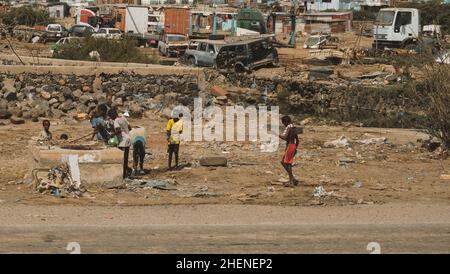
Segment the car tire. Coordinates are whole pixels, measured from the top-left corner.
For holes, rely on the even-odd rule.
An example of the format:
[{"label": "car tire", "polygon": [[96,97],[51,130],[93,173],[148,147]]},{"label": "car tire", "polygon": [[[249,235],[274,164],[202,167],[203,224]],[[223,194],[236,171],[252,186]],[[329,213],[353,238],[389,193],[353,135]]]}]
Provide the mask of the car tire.
[{"label": "car tire", "polygon": [[188,65],[194,67],[196,66],[196,62],[194,56],[193,58],[192,56],[188,58]]},{"label": "car tire", "polygon": [[243,65],[239,63],[237,63],[236,65],[235,63],[234,69],[236,73],[243,73],[247,71]]}]

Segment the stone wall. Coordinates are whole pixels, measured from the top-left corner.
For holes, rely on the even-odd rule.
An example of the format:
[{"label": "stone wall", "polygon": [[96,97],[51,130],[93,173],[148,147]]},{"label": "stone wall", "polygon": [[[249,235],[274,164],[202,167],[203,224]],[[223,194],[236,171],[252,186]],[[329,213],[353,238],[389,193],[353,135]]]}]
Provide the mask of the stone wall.
[{"label": "stone wall", "polygon": [[36,120],[40,117],[50,117],[59,118],[63,116],[71,116],[81,113],[89,113],[94,110],[97,104],[106,103],[116,106],[119,110],[129,110],[131,115],[137,117],[147,110],[152,109],[162,109],[179,104],[190,104],[199,91],[196,76],[187,74],[183,75],[144,75],[129,73],[88,75],[37,74],[28,73],[0,75],[0,119],[6,119],[12,116],[20,118]]}]

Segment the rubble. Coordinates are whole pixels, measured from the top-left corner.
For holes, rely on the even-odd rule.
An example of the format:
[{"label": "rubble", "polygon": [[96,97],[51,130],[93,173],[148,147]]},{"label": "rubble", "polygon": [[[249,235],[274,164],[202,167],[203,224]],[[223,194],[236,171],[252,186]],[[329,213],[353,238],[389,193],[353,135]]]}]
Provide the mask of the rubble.
[{"label": "rubble", "polygon": [[136,186],[142,188],[152,188],[162,190],[178,190],[175,186],[176,182],[173,180],[168,180],[170,179],[164,180],[153,179],[151,180],[135,180],[134,179],[130,186]]},{"label": "rubble", "polygon": [[[151,109],[160,110],[166,107],[171,108],[179,104],[189,105],[198,94],[199,90],[197,80],[193,75],[185,75],[181,77],[168,75],[161,76],[147,75],[137,75],[129,73],[75,76],[71,75],[22,73],[24,74],[2,75],[0,82],[3,86],[0,91],[0,119],[8,119],[12,116],[17,116],[18,118],[35,120],[40,117],[54,117],[59,118],[63,116],[73,117],[80,113],[89,113],[95,108],[97,104],[108,103],[118,107],[122,111],[128,110],[132,118],[140,118],[144,112]],[[170,89],[170,93],[164,92]]]},{"label": "rubble", "polygon": [[54,167],[49,170],[47,178],[37,179],[38,183],[36,187],[36,191],[43,194],[48,193],[60,198],[66,197],[70,195],[73,197],[80,197],[82,194],[81,186],[80,183],[73,179],[68,162],[63,162],[61,165]]},{"label": "rubble", "polygon": [[324,188],[321,186],[317,186],[319,187],[315,187],[312,194],[313,197],[317,197],[330,196],[334,195],[334,191],[328,192],[326,192]]},{"label": "rubble", "polygon": [[324,145],[325,148],[351,148],[352,146],[352,145],[348,139],[343,135],[337,139],[325,142]]},{"label": "rubble", "polygon": [[375,144],[379,145],[383,144],[387,144],[389,143],[387,138],[385,137],[379,137],[377,138],[370,138],[358,141],[360,143],[364,145],[368,145]]}]

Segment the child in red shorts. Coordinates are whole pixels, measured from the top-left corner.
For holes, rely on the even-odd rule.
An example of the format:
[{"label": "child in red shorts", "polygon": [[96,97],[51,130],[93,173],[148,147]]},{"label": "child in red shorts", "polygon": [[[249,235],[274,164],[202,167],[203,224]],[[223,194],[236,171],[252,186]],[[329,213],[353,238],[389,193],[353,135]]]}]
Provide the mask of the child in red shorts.
[{"label": "child in red shorts", "polygon": [[291,118],[288,116],[283,116],[281,120],[283,124],[286,128],[284,132],[280,136],[280,138],[286,141],[286,146],[284,154],[281,163],[284,168],[287,172],[289,176],[289,182],[284,186],[294,186],[298,185],[298,180],[296,180],[293,174],[292,170],[292,166],[297,150],[299,144],[298,131],[292,122]]}]

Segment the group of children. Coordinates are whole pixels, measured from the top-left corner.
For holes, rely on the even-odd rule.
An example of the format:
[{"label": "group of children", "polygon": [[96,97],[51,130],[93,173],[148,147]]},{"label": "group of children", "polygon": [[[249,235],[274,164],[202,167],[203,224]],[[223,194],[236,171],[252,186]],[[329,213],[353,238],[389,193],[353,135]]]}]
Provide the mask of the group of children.
[{"label": "group of children", "polygon": [[[111,145],[115,145],[124,152],[123,171],[123,179],[130,177],[133,171],[135,175],[145,175],[144,164],[146,141],[146,133],[144,128],[140,127],[132,127],[127,119],[127,113],[119,115],[115,109],[111,108],[108,110],[108,105],[99,105],[95,114],[91,119],[91,124],[94,130],[92,136]],[[180,113],[169,120],[166,127],[168,147],[169,160],[168,164],[169,170],[179,167],[179,148],[183,126],[182,114]],[[133,170],[128,168],[129,148],[133,147]],[[173,154],[175,157],[175,167],[172,167],[172,162]]]},{"label": "group of children", "polygon": [[[92,140],[95,136],[98,140],[115,145],[124,152],[123,165],[123,179],[130,177],[133,171],[137,175],[145,175],[143,164],[145,156],[146,136],[145,128],[137,127],[132,128],[127,119],[127,113],[119,115],[116,110],[105,105],[99,105],[94,116],[90,120],[94,130],[92,136]],[[282,139],[286,141],[286,145],[281,164],[288,174],[289,182],[284,186],[294,186],[298,185],[298,181],[293,174],[292,167],[299,144],[298,134],[302,133],[302,129],[295,126],[289,116],[283,116],[281,120],[285,128],[284,132],[278,136]],[[179,149],[181,138],[183,131],[183,113],[172,115],[166,126],[166,130],[168,149],[168,170],[179,169]],[[43,120],[43,130],[38,138],[44,141],[52,141],[52,136],[50,129],[50,122],[47,120]],[[133,170],[129,169],[128,164],[129,152],[131,145],[133,148]],[[175,158],[175,166],[172,166],[173,155]]]}]

